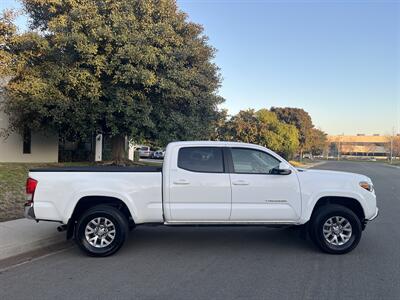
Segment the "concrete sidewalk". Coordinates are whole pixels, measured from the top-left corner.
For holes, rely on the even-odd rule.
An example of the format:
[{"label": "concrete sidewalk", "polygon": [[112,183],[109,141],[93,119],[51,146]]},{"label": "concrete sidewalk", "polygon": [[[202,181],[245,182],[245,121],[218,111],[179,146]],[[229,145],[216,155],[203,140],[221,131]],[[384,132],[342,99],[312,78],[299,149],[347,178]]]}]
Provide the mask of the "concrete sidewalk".
[{"label": "concrete sidewalk", "polygon": [[57,227],[61,224],[53,222],[40,222],[38,223],[32,220],[24,219],[15,220],[4,222],[0,222],[0,260],[16,256],[22,254],[42,249],[60,243],[66,242],[65,232],[58,232]]}]

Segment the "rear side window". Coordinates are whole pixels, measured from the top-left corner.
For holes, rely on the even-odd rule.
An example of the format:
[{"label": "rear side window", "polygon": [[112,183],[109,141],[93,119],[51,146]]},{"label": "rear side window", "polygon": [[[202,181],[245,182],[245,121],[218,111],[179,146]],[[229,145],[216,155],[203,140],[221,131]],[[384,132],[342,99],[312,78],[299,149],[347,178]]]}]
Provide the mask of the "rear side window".
[{"label": "rear side window", "polygon": [[186,147],[180,149],[178,155],[178,166],[179,168],[195,172],[223,173],[224,171],[222,149],[221,147]]}]

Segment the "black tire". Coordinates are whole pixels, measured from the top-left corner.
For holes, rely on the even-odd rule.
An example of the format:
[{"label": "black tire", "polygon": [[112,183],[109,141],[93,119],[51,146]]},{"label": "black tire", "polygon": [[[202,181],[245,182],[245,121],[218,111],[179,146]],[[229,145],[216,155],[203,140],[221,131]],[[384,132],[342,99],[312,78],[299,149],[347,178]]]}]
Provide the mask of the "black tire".
[{"label": "black tire", "polygon": [[[309,223],[309,231],[311,239],[322,251],[332,254],[344,254],[353,250],[359,243],[362,233],[362,228],[360,220],[353,211],[343,206],[334,204],[329,204],[318,208],[313,214]],[[351,237],[342,245],[335,245],[331,243],[325,238],[323,230],[325,222],[326,222],[331,218],[336,216],[344,218],[351,224]],[[340,237],[336,237],[336,242],[338,238],[341,242],[345,241]],[[333,237],[333,232],[328,238],[328,239]]]},{"label": "black tire", "polygon": [[[81,215],[75,228],[75,240],[78,246],[87,254],[91,256],[102,257],[108,256],[113,254],[121,248],[127,237],[129,230],[128,222],[124,214],[120,210],[108,205],[98,205],[89,209]],[[113,238],[110,234],[106,239],[109,244],[102,246],[98,245],[98,238],[91,242],[96,244],[96,247],[90,243],[86,236],[85,230],[90,222],[100,220],[100,226],[104,226],[105,218],[113,224],[108,227],[111,231],[115,229]],[[101,225],[101,221],[103,221],[103,225]]]}]

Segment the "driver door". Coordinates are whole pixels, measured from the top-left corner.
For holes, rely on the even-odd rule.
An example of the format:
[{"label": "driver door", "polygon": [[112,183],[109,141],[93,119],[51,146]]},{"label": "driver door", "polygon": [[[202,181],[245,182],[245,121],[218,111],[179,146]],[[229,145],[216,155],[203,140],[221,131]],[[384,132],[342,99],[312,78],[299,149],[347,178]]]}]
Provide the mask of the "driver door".
[{"label": "driver door", "polygon": [[233,169],[230,174],[232,193],[232,207],[230,221],[275,222],[286,222],[295,221],[299,219],[301,211],[301,200],[299,184],[296,173],[292,172],[288,175],[282,175],[272,174],[272,169],[278,167],[280,163],[279,159],[266,152],[260,150],[249,148],[230,148]]}]

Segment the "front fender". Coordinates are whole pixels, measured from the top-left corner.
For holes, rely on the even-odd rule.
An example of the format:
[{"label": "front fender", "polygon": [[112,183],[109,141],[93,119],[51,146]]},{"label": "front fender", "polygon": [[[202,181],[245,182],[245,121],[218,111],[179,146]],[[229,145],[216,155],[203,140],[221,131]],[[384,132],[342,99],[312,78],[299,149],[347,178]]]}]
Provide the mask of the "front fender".
[{"label": "front fender", "polygon": [[317,203],[321,198],[328,197],[336,197],[351,198],[359,202],[364,212],[364,215],[368,215],[366,209],[367,205],[366,200],[362,194],[354,191],[329,190],[323,190],[325,191],[320,191],[313,194],[304,201],[303,202],[303,211],[304,213],[302,217],[302,223],[305,223],[310,220],[313,210]]}]

